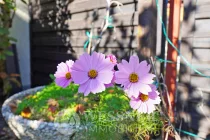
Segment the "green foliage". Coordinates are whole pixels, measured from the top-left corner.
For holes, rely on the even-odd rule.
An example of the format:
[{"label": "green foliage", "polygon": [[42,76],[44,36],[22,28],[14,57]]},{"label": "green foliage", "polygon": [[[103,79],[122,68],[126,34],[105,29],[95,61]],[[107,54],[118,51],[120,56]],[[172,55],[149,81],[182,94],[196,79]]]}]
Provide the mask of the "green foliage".
[{"label": "green foliage", "polygon": [[14,54],[12,52],[8,50],[8,48],[9,46],[10,48],[12,40],[14,42],[18,41],[14,38],[9,36],[9,28],[11,28],[12,23],[12,19],[13,19],[16,8],[15,0],[3,0],[3,1],[0,5],[1,12],[0,13],[0,60],[5,60],[6,58],[6,56],[10,56]]},{"label": "green foliage", "polygon": [[54,81],[55,80],[55,76],[52,74],[49,75],[50,78],[52,78],[50,79]]},{"label": "green foliage", "polygon": [[21,112],[25,109],[23,108],[30,107],[32,110],[32,118],[30,119],[40,119],[40,118],[41,117],[45,117],[41,119],[46,119],[44,120],[49,121],[49,119],[47,118],[49,114],[48,108],[48,104],[47,104],[49,99],[54,99],[58,101],[59,105],[58,111],[72,106],[72,105],[76,103],[77,97],[78,95],[76,94],[78,90],[78,86],[76,85],[71,84],[70,86],[66,88],[62,88],[57,86],[53,83],[42,90],[43,91],[38,92],[33,96],[26,97],[19,105],[18,103],[18,107],[16,111],[17,114],[21,114]]},{"label": "green foliage", "polygon": [[[124,91],[117,87],[109,88],[103,92],[95,95],[91,94],[85,98],[82,94],[77,93],[78,89],[78,85],[72,84],[66,88],[57,87],[54,83],[50,85],[45,87],[42,91],[38,92],[33,96],[24,98],[20,104],[19,102],[16,114],[20,114],[25,108],[30,107],[32,114],[30,119],[37,119],[35,120],[43,119],[46,121],[52,121],[61,123],[64,122],[73,124],[76,116],[79,116],[80,124],[89,127],[85,133],[87,139],[98,140],[98,139],[105,140],[125,139],[125,138],[134,140],[143,139],[147,136],[152,135],[158,135],[160,132],[163,125],[159,112],[155,112],[151,114],[140,114],[130,108],[129,101],[128,97],[125,95]],[[55,113],[52,114],[48,109],[49,105],[48,103],[49,99],[55,99],[59,105],[59,106]],[[78,113],[76,107],[78,104],[82,105],[85,109],[85,113]],[[53,120],[49,119],[49,115],[54,118]]]},{"label": "green foliage", "polygon": [[9,33],[9,29],[1,27],[0,28],[0,35],[8,35]]},{"label": "green foliage", "polygon": [[[3,84],[2,88],[3,90],[3,95],[7,95],[11,92],[12,88],[13,83],[14,84],[19,87],[21,86],[21,84],[18,80],[17,78],[20,76],[17,74],[8,74],[4,72],[0,72],[0,79],[2,80]],[[2,66],[0,62],[0,67]]]}]

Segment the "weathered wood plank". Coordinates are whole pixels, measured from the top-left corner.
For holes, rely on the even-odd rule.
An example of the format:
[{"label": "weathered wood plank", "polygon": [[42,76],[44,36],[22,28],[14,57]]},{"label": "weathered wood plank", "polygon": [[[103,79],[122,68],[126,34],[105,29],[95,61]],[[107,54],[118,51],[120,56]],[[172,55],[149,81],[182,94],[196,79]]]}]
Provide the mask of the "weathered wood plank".
[{"label": "weathered wood plank", "polygon": [[[93,19],[97,16],[96,15],[99,17],[102,16],[100,17],[105,18],[106,12],[106,8],[102,8],[104,9],[99,9],[90,11],[86,11],[81,13],[76,13],[71,15],[71,20],[79,19],[83,19],[84,21],[84,19],[95,20]],[[121,13],[122,11],[122,15],[124,13],[132,13],[136,11],[136,4],[134,3],[130,3],[132,4],[127,4],[122,6],[121,8],[121,12],[119,9],[120,8],[114,7],[111,8],[111,12],[112,16],[114,14]]]},{"label": "weathered wood plank", "polygon": [[35,51],[34,51],[33,51],[31,55],[32,58],[34,59],[47,60],[51,60],[55,62],[55,61],[59,62],[61,61],[65,61],[69,59],[76,60],[76,56],[75,56],[71,54],[66,53],[52,52]]},{"label": "weathered wood plank", "polygon": [[192,61],[193,63],[197,62],[201,63],[199,62],[210,62],[210,54],[209,56],[210,52],[210,49],[193,49],[192,52],[193,50],[193,54]]},{"label": "weathered wood plank", "polygon": [[[44,45],[51,46],[67,46],[72,45],[70,46],[78,47],[78,46],[82,47],[87,40],[88,38],[85,34],[86,31],[84,30],[80,30],[82,31],[73,31],[70,33],[69,34],[67,33],[62,34],[62,32],[61,32],[57,34],[45,34],[44,36],[42,35],[37,34],[32,40],[32,45],[41,46],[46,46]],[[138,41],[135,36],[137,33],[136,27],[124,27],[120,28],[116,28],[116,32],[115,32],[112,30],[107,31],[102,37],[102,40],[100,44],[100,47],[105,47],[103,46],[110,47],[116,47],[120,45],[123,47],[128,47],[129,45],[132,47],[138,47]],[[97,30],[96,31],[95,29],[94,34],[97,34]],[[134,32],[131,31],[134,30]]]},{"label": "weathered wood plank", "polygon": [[[202,73],[206,75],[206,76],[210,76],[210,62],[205,62],[207,63],[203,62],[199,62],[201,63],[195,62],[191,64],[193,65],[192,66]],[[192,70],[191,73],[191,75],[196,76],[200,76],[201,78],[201,76],[197,74],[197,73]],[[210,88],[209,89],[210,91]]]},{"label": "weathered wood plank", "polygon": [[209,4],[210,6],[210,1],[208,0],[197,0],[197,4],[198,6],[201,5],[208,5]]},{"label": "weathered wood plank", "polygon": [[201,49],[206,49],[204,48],[209,49],[210,47],[210,38],[193,38],[193,43],[192,48]]},{"label": "weathered wood plank", "polygon": [[197,87],[205,89],[209,89],[210,81],[210,79],[205,77],[195,76],[191,76],[191,80],[190,84],[195,87]]},{"label": "weathered wood plank", "polygon": [[[105,0],[84,0],[86,1],[82,0],[78,0],[76,1],[75,1],[68,5],[68,10],[71,10],[71,13],[82,12],[82,11],[86,11],[99,8],[104,8],[108,5],[107,4]],[[120,2],[124,4],[130,3],[137,2],[137,0],[117,0]]]},{"label": "weathered wood plank", "polygon": [[[136,52],[136,48],[128,48],[130,47],[125,48],[117,47],[113,48],[103,47],[104,48],[99,48],[98,47],[97,52],[99,52],[103,53],[107,55],[108,54],[114,54],[118,59],[120,61],[123,59],[127,59],[128,61],[128,59],[130,55],[130,54],[134,54]],[[76,51],[77,57],[78,57],[84,53],[84,49],[82,46],[81,48],[77,47],[78,48],[74,48],[75,53]]]},{"label": "weathered wood plank", "polygon": [[[84,7],[76,6],[76,8],[70,9],[69,8],[75,7],[74,3],[76,2],[69,3],[65,1],[62,3],[63,2],[59,2],[53,1],[53,2],[45,4],[46,5],[38,5],[34,8],[32,9],[33,19],[37,19],[50,17],[66,15],[78,15],[83,16],[88,13],[90,14],[93,13],[94,9],[97,9],[99,13],[102,13],[106,11],[106,7],[105,6],[99,7],[95,6],[95,4],[92,6],[96,8],[91,8],[91,5],[90,7],[86,5]],[[129,0],[124,1],[124,3],[125,5],[121,7],[122,11],[126,13],[129,12],[134,12],[136,9],[136,2]],[[119,9],[115,7],[112,7],[112,12],[119,12]],[[93,0],[89,1],[86,2],[91,3],[92,3]],[[98,2],[101,4],[99,0],[97,0],[97,4]],[[105,1],[103,0],[103,2],[107,2]],[[85,2],[82,3],[82,4],[83,5]],[[82,9],[82,12],[80,12],[81,11]],[[76,9],[76,13],[75,11]],[[79,12],[78,11],[79,9]]]},{"label": "weathered wood plank", "polygon": [[[49,75],[50,74],[54,74],[57,68],[57,66],[60,62],[56,63],[52,63],[52,62],[48,64],[45,64],[35,63],[32,65],[33,71],[34,72],[39,72],[40,73]],[[67,60],[70,60],[68,59],[67,59],[64,61],[60,61],[63,62],[64,62]]]},{"label": "weathered wood plank", "polygon": [[[181,40],[181,44],[180,51],[183,56],[190,62],[192,58],[192,53],[190,49],[193,43],[193,38],[185,38]],[[190,81],[190,73],[191,69],[188,67],[187,67],[185,62],[181,59],[181,64],[183,65],[180,65],[180,72],[181,70],[180,76],[181,74],[180,78],[180,82],[181,82],[185,83]],[[182,72],[183,70],[184,72],[184,73]]]},{"label": "weathered wood plank", "polygon": [[195,8],[197,8],[195,16],[196,19],[200,19],[205,18],[203,19],[207,18],[210,18],[209,11],[210,13],[210,7],[209,9],[210,5],[210,1],[209,3],[204,5],[200,5]]},{"label": "weathered wood plank", "polygon": [[202,38],[210,37],[210,31],[209,33],[210,28],[209,24],[210,26],[210,19],[202,19],[200,20],[196,20],[195,23],[195,29],[196,29],[194,33],[194,37],[201,37],[199,38],[203,37]]},{"label": "weathered wood plank", "polygon": [[[72,20],[68,19],[63,21],[49,20],[37,20],[33,21],[32,27],[32,31],[35,32],[44,32],[48,31],[65,30],[78,30],[90,29],[92,25],[91,26],[92,21],[90,20],[85,20],[87,21],[81,20]],[[137,25],[138,23],[138,13],[134,12],[136,13],[131,13],[117,14],[113,15],[114,22],[113,24],[118,27],[120,26],[124,26]],[[104,18],[105,17],[99,17],[99,19],[98,20],[94,22],[94,28],[98,28],[101,27],[101,23],[103,22]]]},{"label": "weathered wood plank", "polygon": [[198,0],[184,0],[184,2],[183,0],[185,9],[184,14],[184,20],[182,21],[181,28],[180,33],[181,31],[181,37],[185,38],[186,37],[193,37],[194,33],[193,35],[194,31],[194,25],[196,9],[193,7],[196,7],[196,1]]},{"label": "weathered wood plank", "polygon": [[[135,13],[131,13],[117,14],[113,15],[114,23],[112,23],[116,26],[128,26],[132,24],[132,25],[138,25],[138,14],[136,11]],[[92,27],[91,22],[92,24],[92,21],[76,20],[68,20],[67,23],[69,25],[68,29],[71,30],[81,29],[90,28]],[[94,27],[96,28],[101,27],[101,24],[103,21],[104,20],[102,16],[102,18],[98,18],[100,19],[94,22]],[[133,24],[132,23],[133,21]],[[81,26],[78,26],[79,25]]]},{"label": "weathered wood plank", "polygon": [[42,86],[48,84],[50,84],[52,81],[49,76],[49,74],[38,73],[36,72],[37,73],[34,72],[32,76],[32,85],[33,87],[38,86]]},{"label": "weathered wood plank", "polygon": [[[46,46],[44,45],[53,46],[66,46],[70,45],[76,47],[80,47],[84,46],[84,45],[88,38],[86,37],[72,37],[69,39],[64,39],[61,37],[55,37],[51,38],[48,37],[44,38],[40,38],[42,39],[37,38],[33,39],[33,45],[40,46]],[[100,47],[117,47],[119,46],[124,47],[128,47],[130,45],[134,48],[138,47],[138,41],[137,39],[133,37],[132,39],[127,37],[128,38],[119,38],[114,39],[113,36],[111,37],[103,37],[99,46]],[[65,41],[68,40],[70,41]],[[94,43],[94,40],[93,41]]]}]

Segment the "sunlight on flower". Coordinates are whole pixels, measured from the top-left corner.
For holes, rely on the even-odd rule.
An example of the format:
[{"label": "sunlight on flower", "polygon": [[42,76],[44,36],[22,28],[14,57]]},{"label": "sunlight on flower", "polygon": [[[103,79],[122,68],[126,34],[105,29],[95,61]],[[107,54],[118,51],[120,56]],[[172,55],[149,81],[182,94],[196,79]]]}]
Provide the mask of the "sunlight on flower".
[{"label": "sunlight on flower", "polygon": [[74,63],[72,60],[68,60],[70,61],[66,61],[66,63],[63,63],[63,62],[59,64],[58,64],[56,73],[53,75],[56,77],[55,81],[57,85],[65,88],[66,87],[70,84],[72,80],[71,69],[71,68]]},{"label": "sunlight on flower", "polygon": [[131,109],[132,107],[135,111],[136,110],[141,113],[147,113],[149,114],[153,112],[154,110],[155,112],[155,106],[156,104],[160,104],[161,101],[159,95],[158,97],[159,93],[157,90],[155,85],[150,85],[152,90],[148,95],[142,94],[144,93],[139,93],[139,94],[138,98],[136,98],[132,96],[131,99],[130,103]]},{"label": "sunlight on flower", "polygon": [[121,84],[124,88],[124,89],[128,91],[128,95],[131,96],[135,96],[133,97],[138,98],[140,92],[146,94],[147,96],[150,91],[151,93],[151,87],[148,85],[153,83],[153,77],[154,79],[155,75],[149,73],[150,69],[150,65],[145,61],[143,61],[139,63],[139,58],[136,56],[131,56],[129,62],[122,60],[122,62],[117,65],[119,70],[115,72],[115,76],[116,80],[114,81],[118,84]]},{"label": "sunlight on flower", "polygon": [[86,53],[81,56],[80,57],[74,64],[72,68],[72,77],[75,84],[79,84],[80,85],[78,93],[84,93],[85,96],[92,92],[94,94],[99,93],[105,90],[105,84],[110,84],[113,78],[114,72],[113,73],[114,64],[109,62],[109,60],[105,58],[105,55],[101,53],[93,52],[93,54],[91,55],[89,55]]},{"label": "sunlight on flower", "polygon": [[109,56],[108,54],[106,58],[110,60],[110,62],[114,63],[112,64],[117,64],[117,60],[115,55],[110,54]]}]

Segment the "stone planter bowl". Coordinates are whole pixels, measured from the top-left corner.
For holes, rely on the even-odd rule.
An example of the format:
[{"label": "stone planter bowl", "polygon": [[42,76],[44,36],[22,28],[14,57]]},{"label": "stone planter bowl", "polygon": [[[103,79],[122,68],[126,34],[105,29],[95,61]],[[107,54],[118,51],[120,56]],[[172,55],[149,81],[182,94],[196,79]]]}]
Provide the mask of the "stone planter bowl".
[{"label": "stone planter bowl", "polygon": [[2,107],[2,114],[5,120],[9,126],[18,138],[22,140],[67,140],[72,139],[79,140],[84,139],[84,133],[80,132],[81,133],[75,133],[86,129],[83,127],[79,126],[79,118],[77,124],[78,125],[73,125],[65,123],[59,123],[45,122],[41,121],[24,119],[23,117],[19,115],[15,115],[11,110],[9,104],[17,100],[21,100],[22,99],[26,96],[35,94],[38,91],[43,90],[44,86],[40,87],[39,87],[23,91],[16,94],[7,99],[4,103]]}]

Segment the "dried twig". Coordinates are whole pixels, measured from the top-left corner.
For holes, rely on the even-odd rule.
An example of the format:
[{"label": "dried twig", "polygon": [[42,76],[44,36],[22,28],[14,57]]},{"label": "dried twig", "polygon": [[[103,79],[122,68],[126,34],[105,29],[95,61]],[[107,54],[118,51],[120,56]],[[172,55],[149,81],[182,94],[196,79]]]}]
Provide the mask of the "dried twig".
[{"label": "dried twig", "polygon": [[[175,127],[173,125],[170,120],[170,116],[168,116],[167,112],[167,108],[162,92],[163,94],[163,92],[161,88],[159,88],[161,95],[161,97],[163,104],[162,110],[160,106],[157,109],[164,117],[167,121],[168,125],[167,123],[167,127],[164,127],[166,133],[165,140],[169,139],[168,138],[168,134],[169,135],[173,137],[177,140],[181,140],[181,139],[179,135],[176,131]],[[166,91],[168,97],[168,95],[168,90],[166,85],[164,84],[166,83],[160,83],[158,77],[155,65],[152,56],[150,59],[150,62],[152,66],[152,68],[156,76],[156,81],[161,85],[163,85]],[[169,103],[169,107],[171,106],[169,101],[169,97],[167,98]],[[163,78],[162,74],[161,77]]]}]

